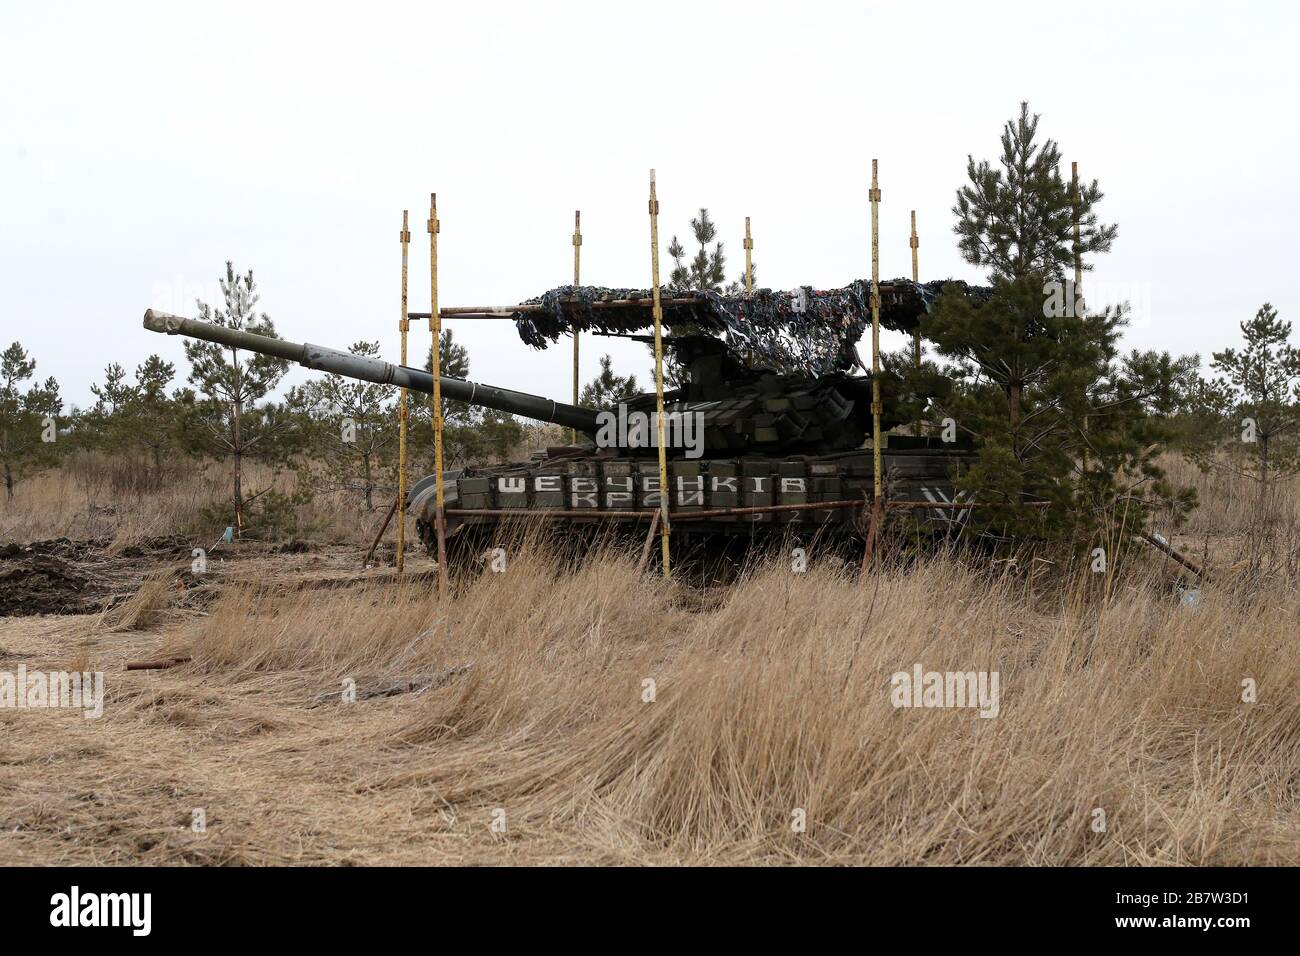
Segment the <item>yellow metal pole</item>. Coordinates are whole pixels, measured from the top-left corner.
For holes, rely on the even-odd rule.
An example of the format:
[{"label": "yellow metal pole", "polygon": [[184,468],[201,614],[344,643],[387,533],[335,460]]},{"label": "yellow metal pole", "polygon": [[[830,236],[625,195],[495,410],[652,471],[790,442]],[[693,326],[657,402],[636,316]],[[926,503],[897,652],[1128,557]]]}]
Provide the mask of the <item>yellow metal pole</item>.
[{"label": "yellow metal pole", "polygon": [[872,181],[869,197],[871,204],[871,239],[872,283],[870,304],[872,316],[872,404],[873,426],[873,472],[874,496],[878,505],[883,497],[883,482],[881,444],[881,422],[882,406],[880,382],[880,303],[879,278],[878,207],[881,193],[878,186],[877,159],[872,159]]},{"label": "yellow metal pole", "polygon": [[437,240],[440,228],[436,210],[436,194],[431,193],[430,214],[426,225],[430,236],[431,302],[429,321],[432,337],[431,371],[433,379],[432,418],[435,458],[435,529],[437,544],[439,598],[445,596],[447,579],[445,532],[443,463],[443,425],[440,378],[440,344],[441,322],[438,301]]},{"label": "yellow metal pole", "polygon": [[752,263],[752,256],[753,242],[750,229],[750,216],[745,217],[745,233],[744,244],[746,265],[745,268],[745,286],[747,294],[752,294],[753,290]]},{"label": "yellow metal pole", "polygon": [[[918,255],[919,241],[916,226],[916,211],[911,210],[911,232],[909,242],[912,264],[912,279],[914,283],[919,283],[919,274]],[[918,326],[913,335],[914,364],[918,369],[921,364],[921,338]]]},{"label": "yellow metal pole", "polygon": [[[573,249],[573,286],[580,286],[580,250],[582,243],[582,238],[580,228],[580,211],[575,209],[575,227],[572,239]],[[580,392],[579,349],[579,329],[573,328],[573,372],[572,401],[574,405],[578,405]],[[571,442],[576,444],[577,440],[576,428],[571,433]]]},{"label": "yellow metal pole", "polygon": [[[408,390],[404,387],[400,390],[399,407],[399,474],[397,508],[397,548],[396,565],[398,575],[402,574],[404,569],[404,551],[405,511],[407,470]],[[407,339],[409,328],[408,305],[408,248],[410,239],[408,210],[404,210],[402,229],[399,236],[402,252],[401,283],[401,312],[399,324],[400,338],[400,361],[404,367],[407,363]]]},{"label": "yellow metal pole", "polygon": [[671,576],[669,541],[670,532],[669,515],[669,498],[670,492],[667,469],[664,411],[662,326],[662,309],[660,293],[657,219],[659,208],[656,192],[655,172],[652,168],[650,172],[650,187],[649,210],[651,230],[652,262],[652,286],[656,383],[660,505],[660,530],[663,573],[666,578]]},{"label": "yellow metal pole", "polygon": [[[914,283],[919,283],[919,268],[918,257],[919,241],[916,226],[916,213],[913,209],[910,214],[911,224],[911,231],[909,241],[912,264],[912,279]],[[921,338],[918,325],[913,334],[914,367],[919,370],[921,366],[922,351]],[[927,433],[918,415],[918,419],[914,426],[914,434],[922,436]]]}]

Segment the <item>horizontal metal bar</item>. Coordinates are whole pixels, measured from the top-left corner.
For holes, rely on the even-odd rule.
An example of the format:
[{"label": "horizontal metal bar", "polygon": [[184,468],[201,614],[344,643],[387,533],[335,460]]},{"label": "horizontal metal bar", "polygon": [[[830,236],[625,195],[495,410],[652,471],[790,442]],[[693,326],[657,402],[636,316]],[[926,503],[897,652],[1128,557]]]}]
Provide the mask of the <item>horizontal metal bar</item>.
[{"label": "horizontal metal bar", "polygon": [[[584,518],[596,518],[636,520],[652,517],[659,509],[636,510],[562,509],[530,508],[508,509],[477,509],[449,508],[444,511],[447,516],[466,517],[472,516],[497,517]],[[735,508],[716,509],[694,512],[670,512],[670,519],[677,521],[686,521],[754,514],[805,511],[834,510],[853,507],[870,507],[870,500],[843,500]],[[904,509],[921,509],[960,510],[974,508],[974,502],[939,502],[899,500],[886,503],[888,507]]]},{"label": "horizontal metal bar", "polygon": [[[920,508],[953,509],[959,510],[976,507],[978,503],[973,501],[951,502],[907,501],[886,501],[886,507],[905,508]],[[1025,507],[1048,507],[1052,503],[1040,501],[1036,502],[1023,502],[1018,506]]]},{"label": "horizontal metal bar", "polygon": [[[648,518],[658,513],[658,509],[613,511],[593,509],[457,509],[449,508],[444,512],[449,516],[527,517],[532,516],[558,518],[588,518],[633,519]],[[836,500],[836,501],[718,509],[695,512],[670,512],[670,518],[677,521],[700,520],[711,518],[775,512],[830,510],[852,507],[863,507],[866,503],[861,500]]]},{"label": "horizontal metal bar", "polygon": [[974,507],[974,502],[937,502],[904,500],[890,501],[886,500],[885,505],[890,508],[907,509],[929,508],[959,510]]},{"label": "horizontal metal bar", "polygon": [[[473,313],[449,312],[444,309],[439,309],[440,317],[444,319],[464,319],[484,321],[495,320],[509,320],[513,318],[513,313]],[[407,317],[412,320],[426,320],[430,317],[430,313],[424,312],[410,312]]]},{"label": "horizontal metal bar", "polygon": [[[444,318],[463,317],[482,317],[507,318],[519,313],[544,311],[545,307],[539,303],[522,303],[510,306],[472,306],[446,307],[439,309],[439,315]],[[635,307],[652,308],[653,300],[650,296],[637,298],[594,300],[589,305],[595,309]],[[661,299],[661,306],[705,305],[706,301],[692,297],[675,297]],[[897,288],[889,283],[882,283],[878,286],[881,292],[887,294]],[[429,313],[409,312],[410,319],[429,319]],[[579,304],[582,300],[570,297],[559,300],[562,305]]]},{"label": "horizontal metal bar", "polygon": [[491,517],[588,518],[633,519],[647,518],[658,512],[649,510],[641,511],[613,511],[593,509],[568,510],[523,508],[515,509],[480,509],[446,508],[443,513],[449,517],[463,517],[476,516]]},{"label": "horizontal metal bar", "polygon": [[[538,303],[527,303],[511,306],[476,306],[446,307],[438,309],[441,318],[507,319],[519,313],[530,313],[544,311],[544,307]],[[599,300],[592,302],[591,306],[596,309],[627,307],[640,307],[651,308],[653,303],[651,297],[633,299]],[[666,298],[660,303],[665,306],[701,304],[701,300],[690,298]],[[409,312],[407,316],[411,319],[429,319],[430,313],[425,312]],[[580,301],[575,299],[561,299],[561,304],[574,304]]]}]

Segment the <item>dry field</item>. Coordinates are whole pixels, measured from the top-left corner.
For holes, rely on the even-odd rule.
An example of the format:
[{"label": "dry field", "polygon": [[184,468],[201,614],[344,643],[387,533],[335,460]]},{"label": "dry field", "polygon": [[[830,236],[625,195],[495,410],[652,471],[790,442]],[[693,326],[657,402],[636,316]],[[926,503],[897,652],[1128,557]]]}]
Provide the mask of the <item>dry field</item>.
[{"label": "dry field", "polygon": [[[0,542],[96,537],[95,546],[58,552],[114,605],[102,613],[0,616],[0,668],[100,670],[108,676],[103,718],[87,720],[74,710],[0,710],[0,863],[327,864],[1256,864],[1300,863],[1300,603],[1294,571],[1296,514],[1279,517],[1265,558],[1247,540],[1251,503],[1189,470],[1206,504],[1176,543],[1216,572],[1193,605],[1178,598],[1178,570],[1152,554],[1101,577],[1061,568],[977,567],[950,556],[883,570],[865,587],[827,561],[797,575],[779,556],[726,589],[698,590],[636,573],[636,555],[605,549],[571,568],[537,542],[512,547],[506,573],[467,572],[449,602],[439,605],[422,555],[401,583],[383,569],[357,570],[364,531],[322,532],[305,551],[252,542],[216,550],[202,583],[186,577],[189,543],[171,538],[208,491],[195,482],[102,514],[86,489],[63,477],[25,489],[0,520]],[[1000,715],[984,720],[974,710],[891,707],[890,676],[919,664],[926,670],[999,672]],[[170,670],[125,671],[128,660],[190,657]],[[191,829],[195,809],[206,814],[206,833]],[[1245,680],[1258,688],[1255,703],[1242,702]]]}]

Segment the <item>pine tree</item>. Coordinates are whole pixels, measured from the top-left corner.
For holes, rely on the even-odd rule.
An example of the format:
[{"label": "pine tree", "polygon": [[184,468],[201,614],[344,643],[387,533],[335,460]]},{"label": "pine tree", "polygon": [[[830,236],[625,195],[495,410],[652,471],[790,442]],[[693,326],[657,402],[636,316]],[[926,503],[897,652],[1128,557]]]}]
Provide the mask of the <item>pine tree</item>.
[{"label": "pine tree", "polygon": [[[725,276],[725,255],[722,241],[718,241],[711,251],[707,245],[716,239],[717,230],[706,208],[700,207],[698,218],[690,219],[692,233],[699,248],[689,264],[685,260],[686,251],[675,234],[672,238],[667,251],[676,264],[670,274],[669,286],[684,290],[721,292]],[[676,361],[671,351],[665,349],[663,369],[665,387],[670,389],[682,387],[687,373]],[[674,334],[684,335],[698,332],[694,326],[674,328]],[[654,355],[654,344],[647,344],[649,354]],[[649,379],[654,381],[653,365]]]},{"label": "pine tree", "polygon": [[619,376],[614,373],[612,367],[612,357],[607,353],[600,358],[600,374],[582,388],[579,404],[586,407],[605,409],[638,395],[638,384],[635,376]]},{"label": "pine tree", "polygon": [[[717,230],[706,208],[701,207],[697,218],[690,220],[692,232],[699,249],[689,263],[685,262],[686,251],[675,234],[672,238],[667,251],[676,264],[670,274],[670,286],[684,290],[708,291],[738,295],[745,292],[745,277],[743,273],[734,281],[724,287],[726,258],[722,241],[717,241],[711,251],[707,246],[716,239]],[[686,385],[687,371],[677,363],[672,353],[667,351],[664,358],[664,371],[665,387],[673,389]],[[698,329],[692,325],[674,328],[674,334],[685,335],[697,333]],[[756,280],[757,265],[751,262],[751,274]],[[648,349],[653,356],[653,345],[649,345]],[[654,378],[652,369],[650,379]]]},{"label": "pine tree", "polygon": [[723,243],[718,240],[711,251],[707,246],[716,239],[717,230],[709,215],[707,208],[700,208],[698,217],[690,221],[692,232],[699,248],[689,265],[684,261],[685,250],[675,234],[668,247],[668,252],[675,262],[675,266],[670,275],[670,285],[683,289],[720,292],[725,281],[725,257]]},{"label": "pine tree", "polygon": [[57,418],[63,407],[57,382],[52,376],[43,383],[34,383],[24,392],[19,386],[33,377],[37,363],[18,342],[13,342],[0,356],[0,462],[2,466],[7,502],[12,502],[16,483],[26,475],[52,465],[57,459]]},{"label": "pine tree", "polygon": [[[1001,139],[1002,152],[997,169],[988,160],[977,163],[968,155],[967,176],[970,182],[958,190],[954,211],[959,250],[970,265],[988,268],[993,275],[1007,280],[1037,274],[1060,280],[1074,264],[1073,224],[1077,209],[1071,186],[1060,174],[1060,151],[1055,141],[1035,142],[1040,116],[1030,116],[1027,102],[1022,102],[1019,117],[1005,124]],[[1117,234],[1117,226],[1100,224],[1093,208],[1103,197],[1096,180],[1080,184],[1077,211],[1080,228],[1078,251],[1081,256],[1108,252]],[[1091,271],[1092,267],[1085,259],[1082,271]]]},{"label": "pine tree", "polygon": [[[1230,348],[1213,354],[1211,368],[1220,373],[1204,390],[1201,400],[1219,414],[1226,427],[1229,453],[1226,466],[1232,472],[1258,483],[1262,497],[1276,481],[1300,472],[1300,350],[1290,344],[1292,323],[1282,320],[1271,304],[1265,303],[1252,319],[1239,324],[1246,346],[1240,351]],[[1197,461],[1207,468],[1224,466],[1210,432],[1196,451]],[[1244,457],[1244,465],[1233,464]]]},{"label": "pine tree", "polygon": [[[443,397],[443,436],[444,468],[499,461],[524,438],[524,426],[511,414]],[[432,440],[432,409],[428,396],[412,395],[408,425],[408,445],[411,454],[421,456],[431,471],[434,459]],[[455,341],[452,329],[443,329],[439,341],[440,372],[442,376],[463,380],[469,379],[471,362],[468,348]],[[432,348],[424,364],[427,371],[432,368]]]},{"label": "pine tree", "polygon": [[[396,451],[398,432],[395,392],[391,387],[352,379],[331,373],[308,383],[298,390],[295,399],[306,407],[313,423],[313,444],[317,482],[350,492],[367,511],[373,510],[375,494],[385,461]],[[380,355],[380,343],[361,341],[350,346],[350,354],[370,358]]]},{"label": "pine tree", "polygon": [[163,360],[160,356],[152,354],[135,370],[135,394],[132,401],[130,414],[136,426],[139,442],[153,462],[155,482],[161,481],[164,454],[177,446],[177,408],[175,400],[167,395],[167,389],[175,375],[175,364]]},{"label": "pine tree", "polygon": [[91,384],[91,391],[97,400],[93,410],[96,414],[109,417],[117,413],[129,400],[134,390],[126,380],[126,370],[118,363],[109,363],[105,370],[105,381],[103,385]]},{"label": "pine tree", "polygon": [[175,373],[175,365],[154,354],[136,368],[133,382],[127,381],[125,370],[116,362],[106,367],[104,384],[90,386],[97,401],[82,417],[82,423],[95,447],[128,456],[145,455],[153,467],[147,477],[154,488],[162,479],[164,453],[177,445],[177,405],[165,392]]},{"label": "pine tree", "polygon": [[[234,526],[241,535],[246,525],[243,462],[248,455],[273,455],[276,436],[292,425],[292,416],[277,415],[271,407],[256,405],[273,390],[287,372],[288,361],[259,353],[243,357],[241,351],[204,341],[186,339],[183,346],[191,367],[188,379],[202,396],[187,409],[186,436],[193,448],[231,459]],[[271,318],[255,310],[259,299],[252,271],[237,276],[231,262],[226,262],[226,276],[220,282],[225,307],[217,307],[198,301],[198,320],[266,336],[277,337]]]},{"label": "pine tree", "polygon": [[[1168,501],[1175,497],[1151,459],[1151,441],[1160,431],[1145,413],[1146,392],[1123,374],[1118,353],[1119,335],[1126,321],[1124,306],[1087,311],[1064,276],[1079,257],[1108,252],[1118,228],[1099,223],[1094,208],[1103,197],[1096,181],[1081,186],[1077,200],[1059,171],[1060,151],[1053,140],[1037,141],[1038,118],[1022,103],[1019,117],[1005,124],[999,168],[968,158],[968,183],[959,189],[953,210],[960,250],[969,265],[988,269],[993,294],[987,302],[976,302],[954,291],[941,297],[934,312],[923,318],[921,330],[956,375],[958,386],[939,408],[979,445],[978,460],[957,484],[980,502],[981,530],[1014,537],[1065,533],[1109,520],[1104,516],[1121,512],[1130,524],[1141,518],[1143,501],[1152,496]],[[1073,226],[1077,212],[1081,239],[1074,243]],[[1025,507],[1030,503],[1047,504],[1047,509]]]},{"label": "pine tree", "polygon": [[[447,328],[441,331],[439,341],[440,374],[445,377],[464,380],[469,378],[470,361],[467,348],[454,340],[453,329]],[[444,397],[442,401],[444,428],[462,426],[473,422],[476,414],[473,407],[462,401],[450,400]],[[429,372],[432,368],[432,349],[430,346],[423,369]],[[411,396],[419,403],[429,407],[429,396]]]},{"label": "pine tree", "polygon": [[1190,411],[1201,382],[1199,373],[1200,357],[1195,354],[1176,357],[1167,351],[1157,352],[1153,350],[1142,352],[1135,349],[1123,360],[1123,374],[1138,394],[1143,395],[1143,401],[1148,413],[1164,419],[1169,419]]}]

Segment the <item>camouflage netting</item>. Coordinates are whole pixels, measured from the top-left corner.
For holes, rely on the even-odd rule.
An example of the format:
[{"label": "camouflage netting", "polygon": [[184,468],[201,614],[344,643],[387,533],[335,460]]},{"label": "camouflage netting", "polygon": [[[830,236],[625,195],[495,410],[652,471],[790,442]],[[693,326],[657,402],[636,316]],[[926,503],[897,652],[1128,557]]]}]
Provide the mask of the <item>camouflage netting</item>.
[{"label": "camouflage netting", "polygon": [[[661,298],[676,301],[663,307],[663,324],[668,329],[700,331],[722,336],[731,348],[779,370],[814,375],[849,369],[857,363],[856,344],[870,324],[870,282],[857,279],[846,287],[822,291],[807,287],[791,291],[757,290],[751,295],[724,296],[713,292],[662,288]],[[513,314],[522,341],[536,348],[545,348],[573,330],[627,335],[652,327],[651,308],[641,304],[595,309],[591,304],[600,300],[651,299],[651,290],[562,285],[524,303],[542,305],[541,310]],[[900,279],[881,283],[881,327],[910,333],[950,280],[921,283]],[[956,280],[952,283],[971,296],[986,292]]]}]

